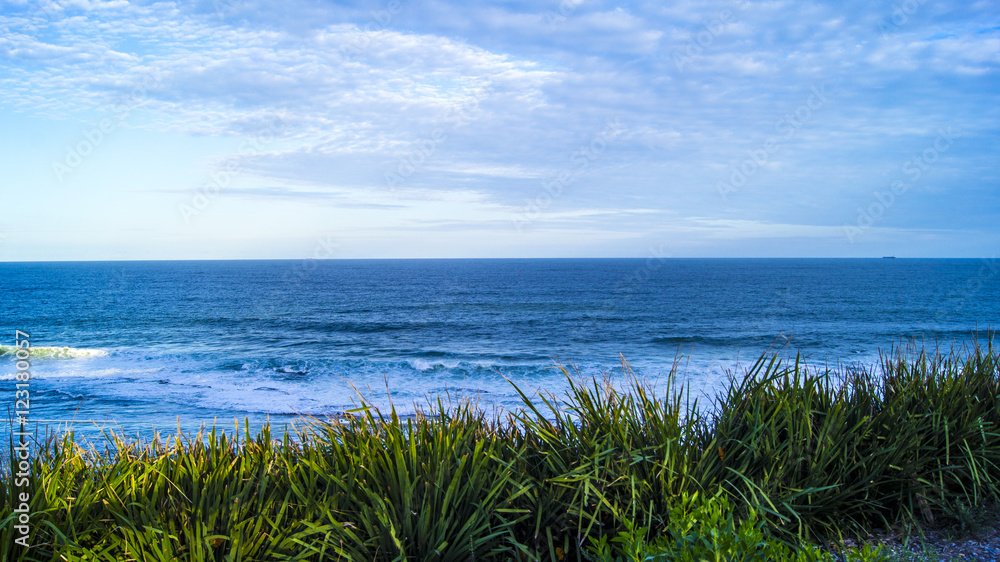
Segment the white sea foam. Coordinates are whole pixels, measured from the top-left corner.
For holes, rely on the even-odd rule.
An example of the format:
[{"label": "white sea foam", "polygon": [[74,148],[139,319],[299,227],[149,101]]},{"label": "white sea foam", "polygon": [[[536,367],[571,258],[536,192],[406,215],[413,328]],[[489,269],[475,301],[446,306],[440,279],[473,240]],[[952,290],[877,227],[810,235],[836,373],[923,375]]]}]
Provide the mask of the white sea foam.
[{"label": "white sea foam", "polygon": [[[48,346],[34,347],[28,348],[31,359],[46,359],[50,358],[69,359],[103,357],[109,353],[106,350],[96,349]],[[14,346],[4,345],[0,345],[0,358],[12,359],[21,348]]]},{"label": "white sea foam", "polygon": [[[438,395],[449,405],[468,398],[484,409],[517,407],[521,400],[510,381],[529,394],[550,392],[561,398],[568,387],[562,371],[549,365],[499,362],[486,360],[467,361],[418,358],[383,361],[361,360],[325,361],[245,359],[220,360],[182,354],[161,355],[120,350],[94,361],[43,361],[33,366],[33,374],[45,383],[39,390],[56,389],[88,411],[116,417],[178,415],[233,417],[259,414],[324,416],[355,408],[363,401],[388,411],[392,406],[403,416],[430,407]],[[642,366],[643,376],[662,376],[669,367],[651,364]],[[603,371],[595,365],[584,365],[573,375],[600,376]],[[701,369],[688,364],[687,374],[700,378]],[[0,375],[0,380],[13,378],[13,369]],[[0,360],[0,372],[14,366]],[[70,406],[60,401],[57,406],[64,410]]]}]

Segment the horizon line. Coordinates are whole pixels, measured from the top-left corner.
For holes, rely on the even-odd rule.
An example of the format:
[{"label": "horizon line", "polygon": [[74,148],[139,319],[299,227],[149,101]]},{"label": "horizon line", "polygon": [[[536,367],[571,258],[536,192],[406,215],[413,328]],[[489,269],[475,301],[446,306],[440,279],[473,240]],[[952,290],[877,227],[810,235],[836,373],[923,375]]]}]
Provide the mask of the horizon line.
[{"label": "horizon line", "polygon": [[756,260],[822,260],[826,259],[847,260],[869,260],[892,259],[918,260],[943,259],[981,260],[995,259],[997,255],[970,257],[940,256],[909,257],[905,256],[772,256],[607,256],[589,257],[567,256],[535,257],[388,257],[296,258],[189,258],[105,259],[55,260],[18,260],[0,261],[0,265],[38,263],[99,263],[164,262],[214,262],[229,261],[233,262],[268,261],[325,261],[329,262],[340,261],[475,261],[554,260],[640,260],[644,259],[667,260],[735,260],[739,259]]}]

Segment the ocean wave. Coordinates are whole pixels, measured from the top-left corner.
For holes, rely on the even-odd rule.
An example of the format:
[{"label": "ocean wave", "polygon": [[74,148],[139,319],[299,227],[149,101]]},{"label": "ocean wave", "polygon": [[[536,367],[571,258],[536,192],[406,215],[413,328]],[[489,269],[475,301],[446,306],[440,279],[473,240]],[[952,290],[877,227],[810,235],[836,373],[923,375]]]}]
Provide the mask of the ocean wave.
[{"label": "ocean wave", "polygon": [[66,397],[70,399],[77,400],[84,400],[88,398],[84,394],[71,392],[66,391],[58,389],[51,389],[52,392],[58,395]]},{"label": "ocean wave", "polygon": [[[160,355],[140,350],[119,350],[99,361],[41,361],[33,375],[40,379],[40,390],[58,388],[79,400],[86,399],[92,411],[125,405],[167,415],[197,411],[199,415],[241,416],[245,414],[319,415],[351,409],[365,400],[380,407],[396,407],[398,412],[411,412],[441,396],[445,401],[469,399],[484,407],[516,405],[520,399],[511,381],[530,394],[540,389],[561,394],[567,384],[563,374],[549,361],[509,362],[493,357],[468,360],[457,354],[447,358],[400,357],[387,360],[331,358],[237,356],[221,357],[169,353]],[[599,376],[606,368],[617,370],[611,366],[584,361],[578,374]],[[647,366],[654,376],[665,369],[655,361]],[[14,373],[0,373],[0,380],[12,378]],[[60,401],[51,407],[63,407]]]},{"label": "ocean wave", "polygon": [[649,340],[651,344],[676,346],[681,345],[701,345],[713,347],[724,347],[748,350],[755,350],[785,343],[789,339],[779,334],[763,334],[759,335],[731,336],[662,336],[654,337]]},{"label": "ocean wave", "polygon": [[[97,357],[102,357],[108,354],[107,350],[97,349],[62,347],[51,346],[53,347],[35,347],[27,348],[32,359],[48,358],[71,359]],[[26,348],[20,348],[16,346],[0,345],[0,357],[13,359],[18,351]]]},{"label": "ocean wave", "polygon": [[[77,369],[65,370],[61,369],[54,371],[32,367],[31,372],[31,379],[70,379],[74,378],[91,379],[96,379],[112,377],[117,378],[122,381],[135,380],[132,378],[124,375],[131,375],[142,371],[127,369],[125,370],[113,367],[97,369]],[[0,380],[14,380],[17,374],[12,370],[8,372],[0,372]],[[146,372],[151,372],[154,370],[146,370]]]}]

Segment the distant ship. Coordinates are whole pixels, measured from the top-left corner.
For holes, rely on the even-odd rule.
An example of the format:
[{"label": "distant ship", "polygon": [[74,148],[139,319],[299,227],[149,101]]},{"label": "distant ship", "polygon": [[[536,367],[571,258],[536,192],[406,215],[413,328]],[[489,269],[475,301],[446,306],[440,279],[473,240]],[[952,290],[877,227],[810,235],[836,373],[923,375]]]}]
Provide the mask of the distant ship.
[{"label": "distant ship", "polygon": [[883,256],[883,259],[896,259],[896,256]]}]

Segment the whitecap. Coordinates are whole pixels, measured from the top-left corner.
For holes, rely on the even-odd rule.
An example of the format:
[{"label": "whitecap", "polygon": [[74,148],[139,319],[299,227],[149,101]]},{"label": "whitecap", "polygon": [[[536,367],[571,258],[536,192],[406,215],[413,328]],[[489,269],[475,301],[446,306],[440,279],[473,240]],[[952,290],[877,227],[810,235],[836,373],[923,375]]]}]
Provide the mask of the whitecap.
[{"label": "whitecap", "polygon": [[97,349],[79,348],[50,346],[22,348],[16,346],[0,345],[0,357],[10,358],[14,358],[18,351],[26,349],[29,353],[29,359],[47,359],[51,358],[68,359],[102,357],[108,354],[107,350]]}]

